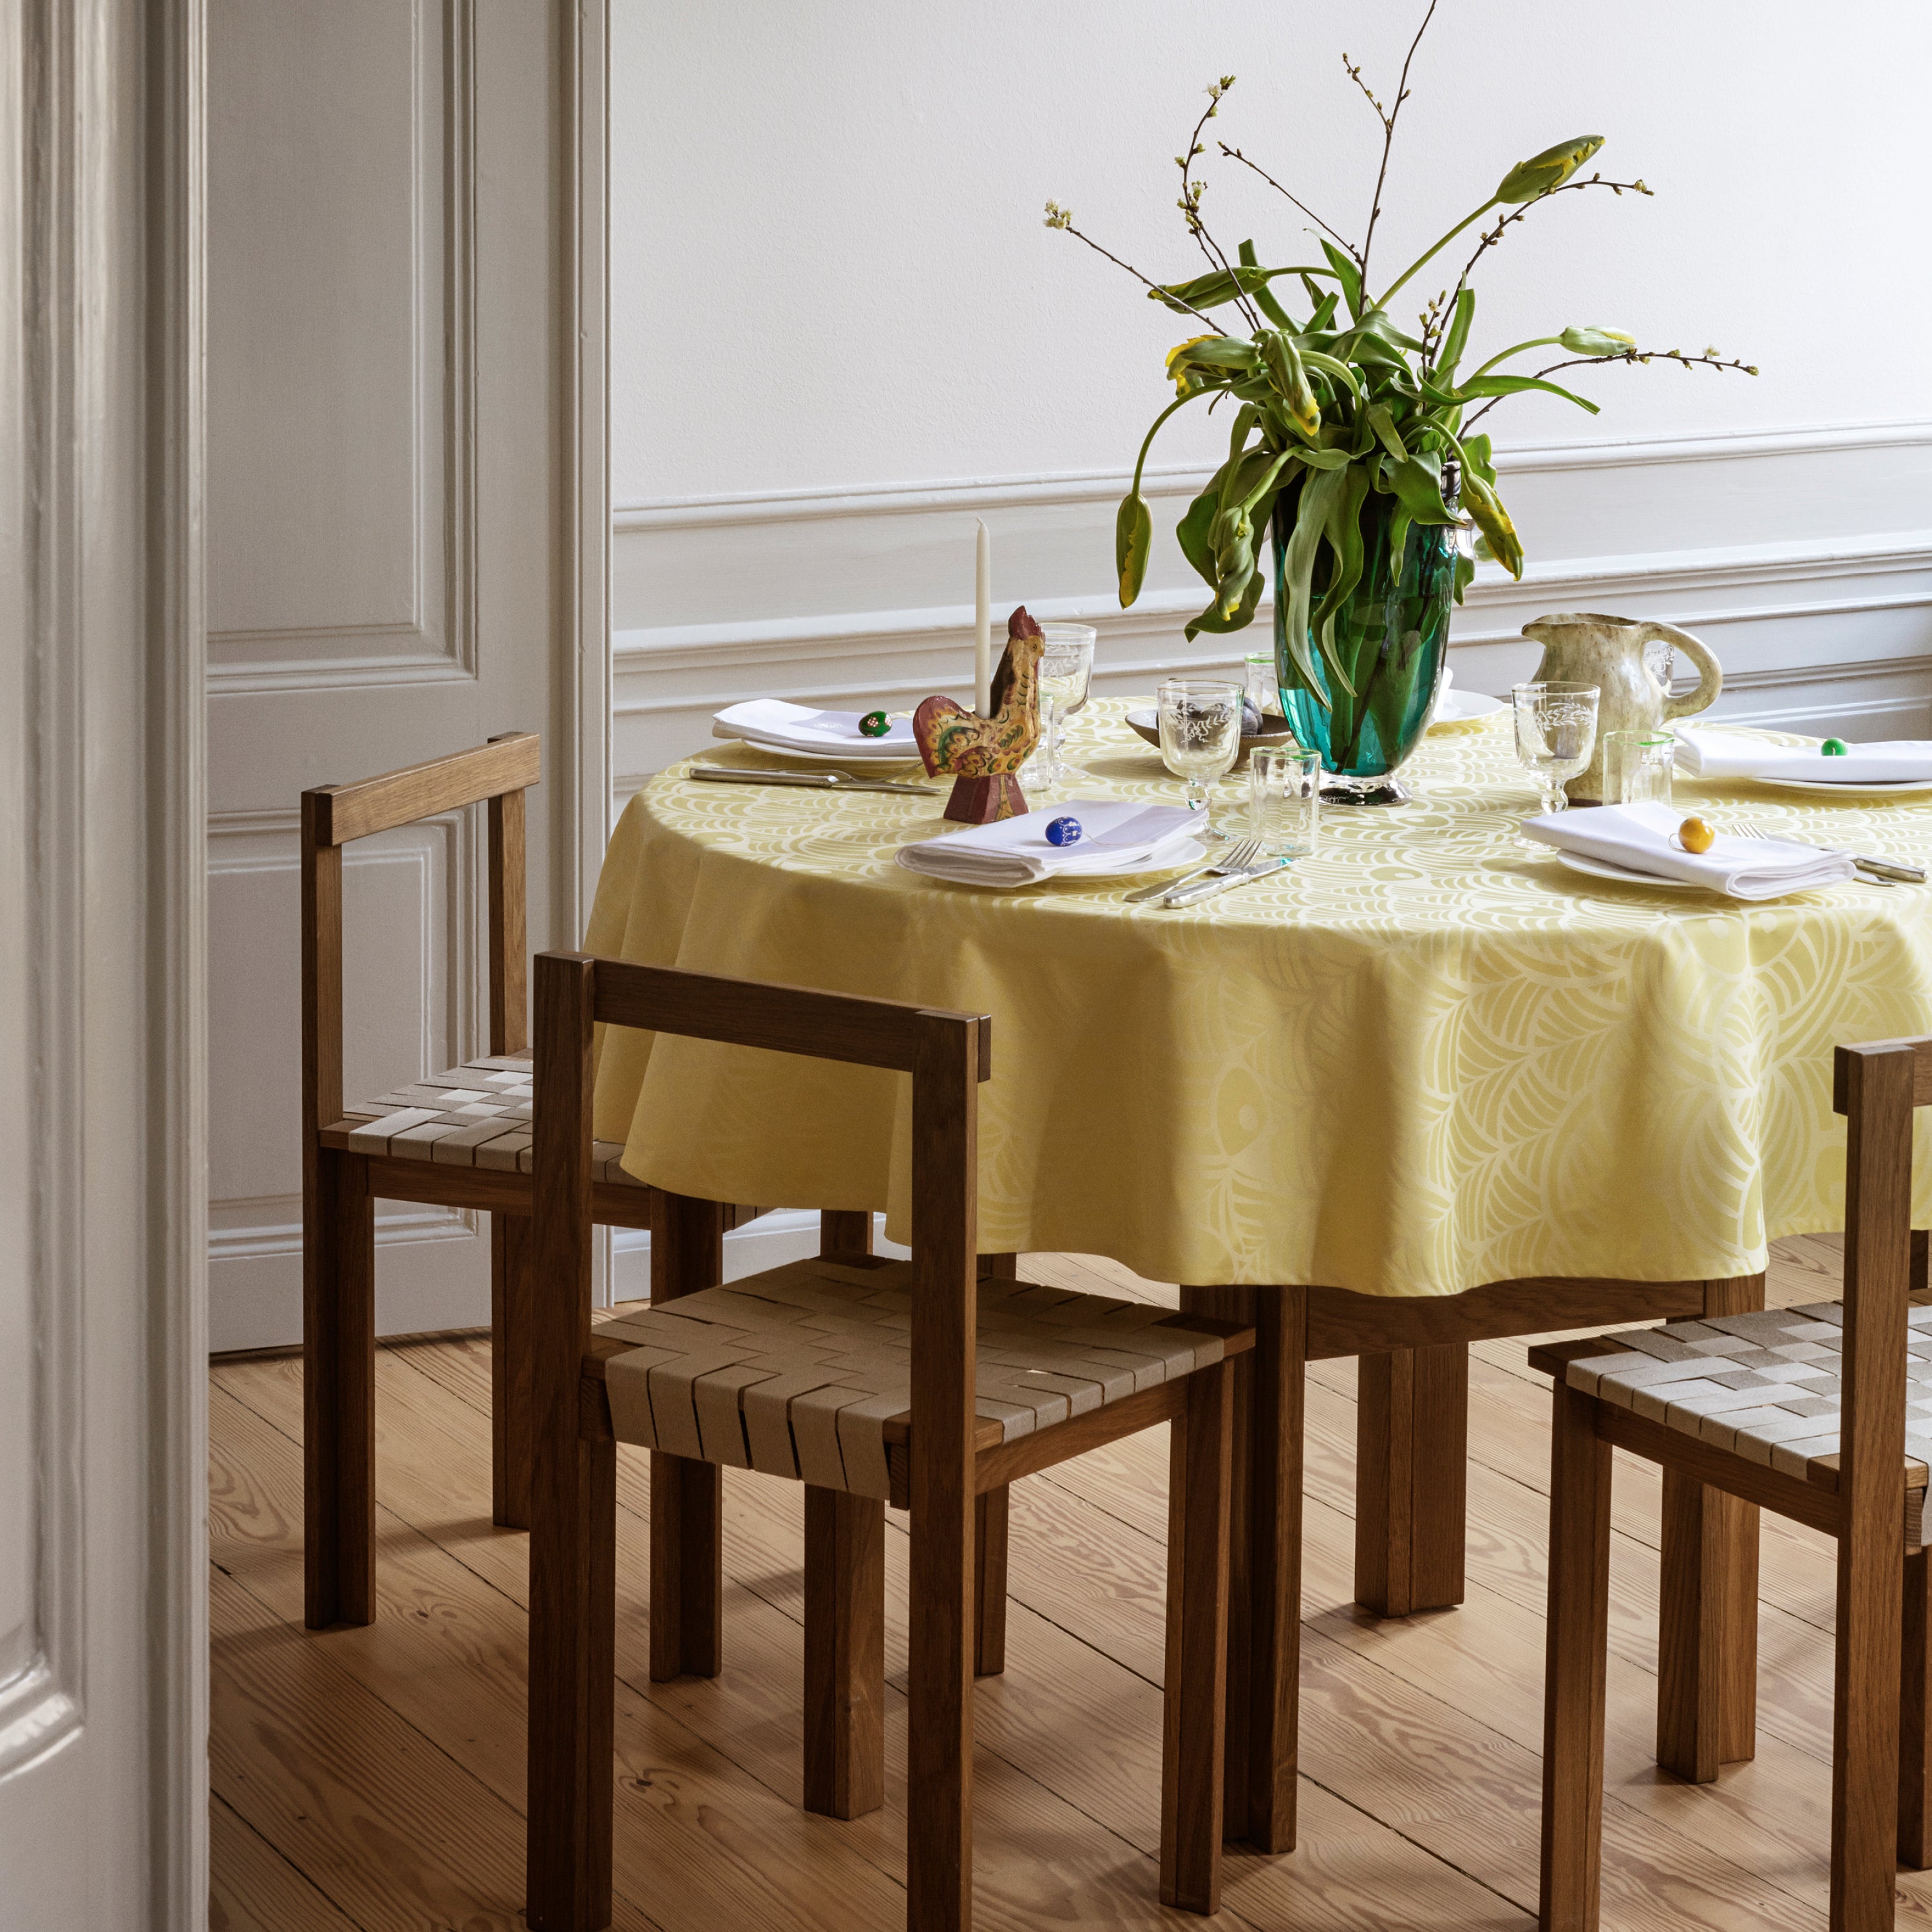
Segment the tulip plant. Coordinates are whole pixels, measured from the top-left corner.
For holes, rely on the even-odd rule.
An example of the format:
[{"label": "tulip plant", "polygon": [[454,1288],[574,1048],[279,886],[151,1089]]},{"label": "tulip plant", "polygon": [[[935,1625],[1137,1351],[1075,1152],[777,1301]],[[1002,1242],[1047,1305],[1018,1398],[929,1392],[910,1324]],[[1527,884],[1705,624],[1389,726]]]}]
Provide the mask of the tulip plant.
[{"label": "tulip plant", "polygon": [[[1473,426],[1500,399],[1532,391],[1557,395],[1594,414],[1598,405],[1548,378],[1576,364],[1673,362],[1744,370],[1718,353],[1648,350],[1614,329],[1576,326],[1508,346],[1466,372],[1476,301],[1470,273],[1510,226],[1559,193],[1598,188],[1648,195],[1642,181],[1616,182],[1579,172],[1603,145],[1595,134],[1560,142],[1510,169],[1491,194],[1378,292],[1370,272],[1389,155],[1414,55],[1435,9],[1432,3],[1409,50],[1393,106],[1385,110],[1344,55],[1344,64],[1382,122],[1383,154],[1366,230],[1359,248],[1335,230],[1238,148],[1220,143],[1221,154],[1257,173],[1319,227],[1322,262],[1265,266],[1249,241],[1230,257],[1202,218],[1201,135],[1234,80],[1219,79],[1182,156],[1180,212],[1209,268],[1192,280],[1156,284],[1074,227],[1070,212],[1048,201],[1046,225],[1072,234],[1142,281],[1151,298],[1205,326],[1166,358],[1177,394],[1150,427],[1117,520],[1116,559],[1121,606],[1132,604],[1144,581],[1153,527],[1142,477],[1154,435],[1170,416],[1201,398],[1232,400],[1228,457],[1180,522],[1181,549],[1214,594],[1186,633],[1236,632],[1252,621],[1267,575],[1256,550],[1273,518],[1282,549],[1286,647],[1308,689],[1316,689],[1311,637],[1330,679],[1352,694],[1350,669],[1332,643],[1332,623],[1363,573],[1364,506],[1392,518],[1389,554],[1400,562],[1411,524],[1457,524],[1465,508],[1479,533],[1476,548],[1521,577],[1522,548],[1498,490],[1490,437]],[[1390,304],[1456,238],[1499,208],[1454,283],[1425,304],[1411,334],[1392,320]],[[1528,374],[1504,366],[1537,349],[1561,349],[1563,356]],[[1240,317],[1238,334],[1216,318],[1231,308]],[[1457,573],[1457,598],[1474,566],[1465,558]]]}]

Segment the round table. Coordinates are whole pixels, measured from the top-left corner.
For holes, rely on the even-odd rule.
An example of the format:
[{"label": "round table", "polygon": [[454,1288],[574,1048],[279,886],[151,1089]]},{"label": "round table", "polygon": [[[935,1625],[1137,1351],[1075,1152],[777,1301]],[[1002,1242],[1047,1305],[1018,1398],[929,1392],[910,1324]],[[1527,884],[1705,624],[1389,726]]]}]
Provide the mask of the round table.
[{"label": "round table", "polygon": [[[1380,1296],[1441,1296],[1510,1278],[1592,1276],[1639,1280],[1743,1276],[1762,1269],[1768,1238],[1841,1225],[1842,1129],[1830,1107],[1833,1045],[1932,1030],[1932,889],[1856,884],[1762,905],[1580,877],[1517,833],[1535,800],[1504,715],[1430,732],[1405,770],[1408,806],[1323,808],[1320,851],[1276,877],[1181,912],[1126,904],[1134,878],[992,891],[922,878],[893,862],[898,847],[945,830],[939,800],[698,783],[673,766],[630,801],[608,850],[586,945],[600,954],[991,1013],[993,1077],[980,1090],[982,1247],[1103,1253],[1162,1281],[1322,1284]],[[883,1208],[902,1232],[908,1196],[904,1082],[890,1073],[626,1033],[602,1042],[596,1132],[626,1145],[627,1169],[671,1191],[791,1208]],[[1682,801],[1798,836],[1924,862],[1932,858],[1932,794],[1837,802],[1756,784],[1679,782]],[[1120,720],[1126,700],[1094,700],[1070,748],[1090,780],[1048,796],[1179,798],[1179,784]],[[752,747],[706,752],[712,763],[782,764]],[[1239,774],[1217,787],[1219,808],[1232,819],[1246,793]],[[1920,1162],[1921,1202],[1932,1207],[1932,1168]]]}]

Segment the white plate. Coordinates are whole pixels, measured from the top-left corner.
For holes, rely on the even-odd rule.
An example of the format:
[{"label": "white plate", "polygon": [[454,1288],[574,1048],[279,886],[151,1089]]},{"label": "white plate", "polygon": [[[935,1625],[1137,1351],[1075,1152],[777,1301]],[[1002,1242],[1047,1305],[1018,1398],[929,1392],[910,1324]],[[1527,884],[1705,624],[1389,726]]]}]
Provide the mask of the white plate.
[{"label": "white plate", "polygon": [[1504,700],[1476,692],[1448,688],[1441,692],[1429,728],[1469,722],[1492,715],[1507,709]]},{"label": "white plate", "polygon": [[1558,850],[1557,856],[1565,867],[1582,874],[1619,882],[1670,890],[1710,890],[1691,881],[1653,874],[1570,852]]},{"label": "white plate", "polygon": [[1922,794],[1932,790],[1932,779],[1857,784],[1766,777],[1752,781],[1767,785],[1816,794],[1834,794],[1855,797],[1880,797]]},{"label": "white plate", "polygon": [[916,748],[907,754],[871,750],[815,751],[749,736],[713,725],[712,738],[743,746],[752,752],[810,766],[840,767],[855,770],[878,766],[896,766],[920,765],[922,762]]}]

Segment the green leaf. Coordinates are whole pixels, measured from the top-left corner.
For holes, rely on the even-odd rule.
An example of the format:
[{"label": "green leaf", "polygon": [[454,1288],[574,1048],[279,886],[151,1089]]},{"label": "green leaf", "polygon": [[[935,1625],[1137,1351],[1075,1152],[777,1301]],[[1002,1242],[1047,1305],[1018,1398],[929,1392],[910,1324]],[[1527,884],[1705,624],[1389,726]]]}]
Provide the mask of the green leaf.
[{"label": "green leaf", "polygon": [[1359,519],[1362,506],[1369,494],[1370,478],[1366,468],[1358,467],[1345,481],[1342,490],[1331,506],[1328,520],[1326,536],[1336,560],[1328,589],[1310,620],[1324,656],[1334,662],[1333,620],[1359,581],[1365,556]]},{"label": "green leaf", "polygon": [[1360,317],[1364,307],[1364,297],[1360,273],[1357,266],[1349,256],[1325,238],[1320,243],[1335,280],[1338,282],[1352,317]]},{"label": "green leaf", "polygon": [[1148,290],[1148,298],[1158,300],[1177,313],[1203,311],[1234,302],[1240,293],[1254,294],[1266,289],[1269,280],[1280,275],[1305,272],[1299,267],[1264,268],[1249,264],[1226,270],[1216,270],[1181,284],[1156,286]]},{"label": "green leaf", "polygon": [[1126,609],[1136,602],[1143,584],[1150,548],[1153,524],[1150,508],[1144,498],[1135,491],[1122,500],[1116,518],[1116,562],[1120,607]]},{"label": "green leaf", "polygon": [[1296,460],[1314,470],[1341,470],[1348,466],[1354,460],[1346,449],[1298,448],[1290,452]]},{"label": "green leaf", "polygon": [[1493,487],[1496,478],[1491,437],[1488,433],[1478,433],[1460,439],[1458,446],[1466,471],[1472,468],[1482,479]]},{"label": "green leaf", "polygon": [[[1254,300],[1265,318],[1284,330],[1292,327],[1291,320],[1265,283],[1252,291]],[[1251,239],[1240,243],[1238,254],[1240,264],[1245,268],[1258,266],[1256,251]]]},{"label": "green leaf", "polygon": [[1418,351],[1424,346],[1420,340],[1396,328],[1384,309],[1373,308],[1360,318],[1358,327],[1392,346],[1412,351]]},{"label": "green leaf", "polygon": [[[1283,631],[1290,655],[1312,688],[1315,675],[1309,644],[1309,620],[1312,570],[1316,552],[1336,497],[1348,488],[1346,470],[1316,471],[1303,482],[1294,527],[1282,560],[1282,579],[1288,602]],[[1345,669],[1331,658],[1330,670],[1344,690],[1353,695],[1354,686]]]},{"label": "green leaf", "polygon": [[1551,393],[1574,403],[1593,414],[1599,412],[1599,406],[1586,398],[1540,378],[1517,376],[1486,376],[1475,378],[1458,388],[1456,394],[1458,400],[1505,396],[1533,390]]},{"label": "green leaf", "polygon": [[1411,519],[1429,525],[1454,524],[1460,519],[1448,508],[1441,494],[1442,458],[1434,454],[1389,463],[1387,472],[1391,490]]},{"label": "green leaf", "polygon": [[1452,316],[1435,364],[1435,376],[1438,384],[1446,386],[1453,382],[1454,372],[1464,351],[1472,320],[1475,300],[1474,290],[1465,286],[1457,296]]},{"label": "green leaf", "polygon": [[1304,368],[1328,376],[1333,381],[1347,388],[1360,400],[1366,400],[1366,393],[1358,377],[1346,363],[1322,351],[1304,347],[1300,352]]},{"label": "green leaf", "polygon": [[1406,460],[1410,454],[1396,428],[1391,411],[1384,404],[1370,404],[1366,412],[1366,420],[1389,454],[1400,462]]}]

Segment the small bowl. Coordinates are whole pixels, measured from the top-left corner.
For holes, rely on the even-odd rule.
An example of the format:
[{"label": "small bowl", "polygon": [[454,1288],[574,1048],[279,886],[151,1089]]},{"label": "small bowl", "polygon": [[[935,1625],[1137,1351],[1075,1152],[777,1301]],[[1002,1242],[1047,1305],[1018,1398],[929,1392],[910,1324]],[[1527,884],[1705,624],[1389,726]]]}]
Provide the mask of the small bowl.
[{"label": "small bowl", "polygon": [[[1280,714],[1263,714],[1259,731],[1243,733],[1240,753],[1231,770],[1239,771],[1246,768],[1250,753],[1256,747],[1290,745],[1296,742],[1288,721]],[[1158,749],[1160,744],[1157,711],[1144,709],[1126,712],[1126,722],[1138,736]]]}]

